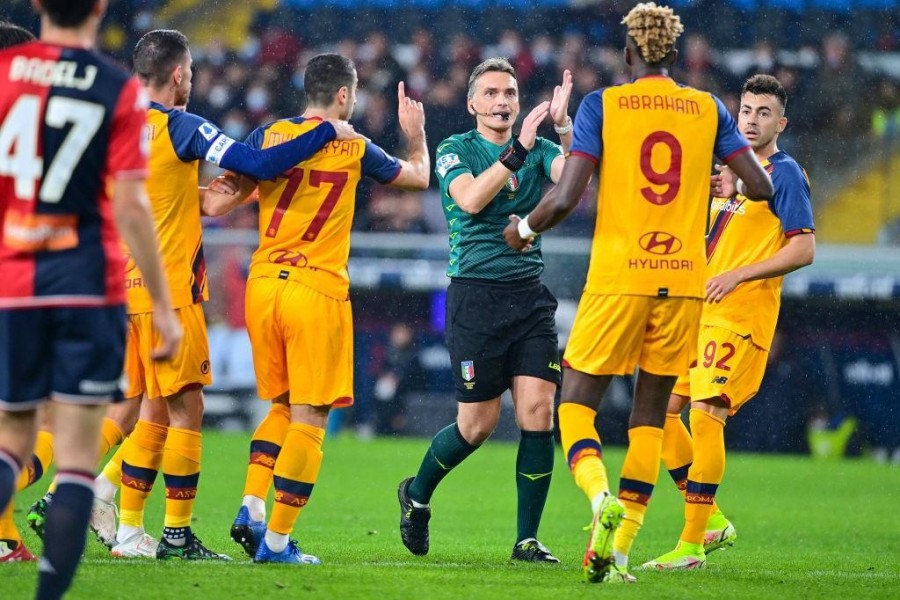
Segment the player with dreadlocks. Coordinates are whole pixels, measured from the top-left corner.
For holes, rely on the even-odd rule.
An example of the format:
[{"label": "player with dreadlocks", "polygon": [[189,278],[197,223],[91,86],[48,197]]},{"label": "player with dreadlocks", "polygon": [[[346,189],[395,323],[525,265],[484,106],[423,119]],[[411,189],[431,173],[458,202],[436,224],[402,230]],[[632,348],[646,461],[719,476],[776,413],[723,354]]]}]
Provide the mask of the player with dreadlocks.
[{"label": "player with dreadlocks", "polygon": [[[648,3],[636,5],[622,21],[627,27],[625,58],[634,78],[631,83],[597,90],[585,97],[576,116],[573,144],[560,181],[530,214],[521,219],[513,215],[504,235],[509,246],[526,251],[532,238],[563,220],[575,207],[592,175],[599,170],[598,211],[587,280],[563,361],[564,372],[559,418],[563,447],[576,482],[592,502],[593,523],[583,565],[587,581],[634,582],[628,571],[628,556],[643,519],[658,476],[667,403],[677,375],[687,369],[694,357],[705,282],[704,235],[710,188],[710,166],[715,154],[743,180],[741,191],[748,199],[771,199],[772,184],[719,99],[708,93],[675,83],[667,74],[677,55],[674,46],[684,27],[670,8]],[[638,368],[629,431],[629,446],[622,470],[618,497],[611,495],[595,423],[598,405],[613,376],[633,373]]]}]

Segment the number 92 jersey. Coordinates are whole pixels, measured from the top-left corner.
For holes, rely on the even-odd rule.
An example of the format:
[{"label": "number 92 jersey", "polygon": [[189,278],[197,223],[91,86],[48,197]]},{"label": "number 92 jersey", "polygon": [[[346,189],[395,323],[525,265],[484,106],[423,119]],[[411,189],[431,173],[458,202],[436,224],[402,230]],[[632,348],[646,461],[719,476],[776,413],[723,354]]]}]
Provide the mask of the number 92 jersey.
[{"label": "number 92 jersey", "polygon": [[[362,177],[367,176],[382,184],[390,183],[400,174],[400,162],[372,142],[356,139],[345,141],[332,141],[313,156],[273,181],[262,181],[259,185],[259,247],[251,259],[250,277],[261,276],[297,279],[323,294],[339,300],[347,299],[349,291],[348,264],[351,226],[355,210],[356,190]],[[249,146],[262,149],[287,142],[323,123],[320,119],[299,117],[277,121],[253,131],[246,141]]]},{"label": "number 92 jersey", "polygon": [[583,100],[576,117],[571,153],[600,163],[597,217],[585,292],[593,294],[618,294],[666,297],[702,297],[706,259],[704,241],[713,154],[724,161],[750,148],[719,99],[708,93],[677,84],[668,77],[648,76],[630,83],[594,91]]},{"label": "number 92 jersey", "polygon": [[146,178],[146,147],[142,142],[148,99],[139,82],[112,61],[92,51],[32,42],[0,51],[0,247],[0,308],[59,306],[100,306],[124,304],[124,265],[110,199],[113,180]]}]

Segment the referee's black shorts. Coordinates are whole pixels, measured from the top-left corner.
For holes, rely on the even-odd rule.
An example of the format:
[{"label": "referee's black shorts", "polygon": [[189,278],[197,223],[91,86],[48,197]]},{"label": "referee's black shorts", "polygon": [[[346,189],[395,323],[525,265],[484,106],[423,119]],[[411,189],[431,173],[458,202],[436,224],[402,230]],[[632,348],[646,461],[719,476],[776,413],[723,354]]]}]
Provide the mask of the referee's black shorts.
[{"label": "referee's black shorts", "polygon": [[448,288],[446,308],[446,341],[449,351],[457,399],[461,402],[481,402],[497,397],[510,388],[513,376],[531,376],[549,381],[559,385],[561,376],[555,320],[557,301],[537,277],[509,282],[479,279],[453,278]]}]

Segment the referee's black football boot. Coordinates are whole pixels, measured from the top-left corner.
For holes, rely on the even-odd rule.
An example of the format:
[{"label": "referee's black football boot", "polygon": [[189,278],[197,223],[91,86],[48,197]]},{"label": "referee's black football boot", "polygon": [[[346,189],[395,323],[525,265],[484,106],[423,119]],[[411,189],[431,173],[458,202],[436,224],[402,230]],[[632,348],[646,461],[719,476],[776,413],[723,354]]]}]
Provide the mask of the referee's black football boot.
[{"label": "referee's black football boot", "polygon": [[419,556],[427,554],[429,549],[429,532],[428,525],[431,515],[430,507],[417,508],[413,504],[408,494],[408,489],[414,477],[409,477],[401,482],[398,488],[398,497],[401,509],[400,516],[400,532],[403,545],[413,554]]},{"label": "referee's black football boot", "polygon": [[528,538],[519,542],[515,545],[511,556],[511,560],[527,562],[556,564],[560,563],[559,559],[552,555],[549,549],[536,539],[532,538]]}]

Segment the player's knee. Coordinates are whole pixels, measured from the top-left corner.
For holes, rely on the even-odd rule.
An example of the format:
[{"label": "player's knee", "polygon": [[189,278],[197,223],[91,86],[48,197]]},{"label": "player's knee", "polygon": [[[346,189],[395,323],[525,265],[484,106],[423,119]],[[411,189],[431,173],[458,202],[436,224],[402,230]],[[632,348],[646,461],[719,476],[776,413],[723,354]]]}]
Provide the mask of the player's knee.
[{"label": "player's knee", "polygon": [[531,403],[522,410],[518,411],[517,420],[520,429],[528,431],[548,431],[552,429],[553,423],[553,397]]}]

